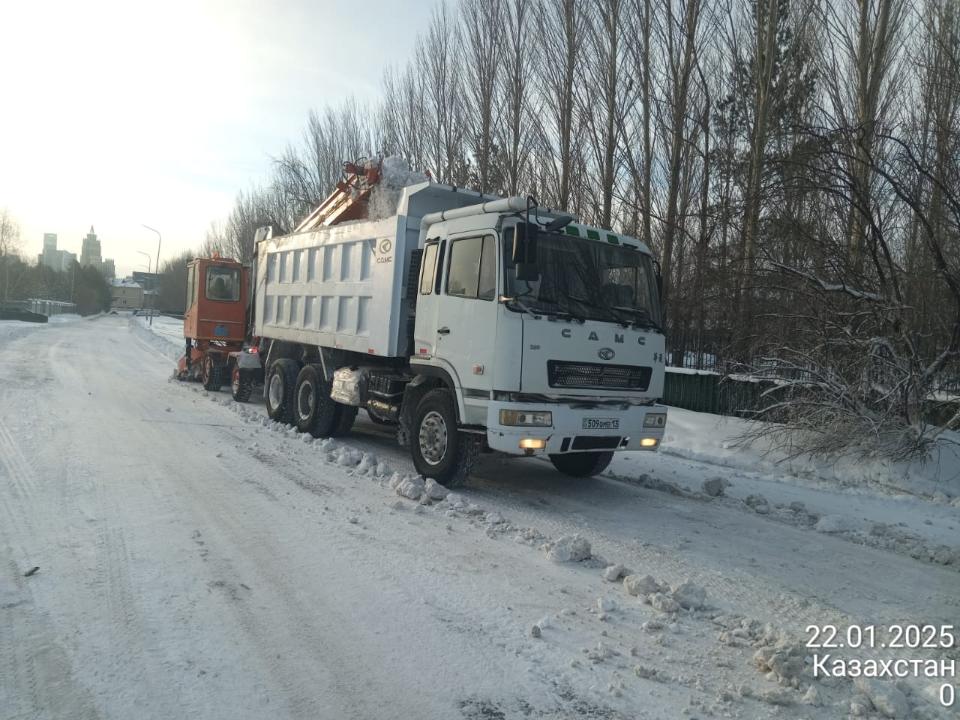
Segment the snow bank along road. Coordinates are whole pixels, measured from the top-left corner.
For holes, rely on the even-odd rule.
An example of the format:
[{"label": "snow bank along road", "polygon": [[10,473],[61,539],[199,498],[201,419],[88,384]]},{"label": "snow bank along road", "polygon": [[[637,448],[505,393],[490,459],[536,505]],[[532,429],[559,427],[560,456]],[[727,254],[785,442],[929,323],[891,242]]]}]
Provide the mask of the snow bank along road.
[{"label": "snow bank along road", "polygon": [[[814,529],[819,512],[736,498],[740,471],[666,454],[620,461],[614,477],[574,482],[539,461],[486,459],[469,486],[445,497],[442,488],[424,488],[384,429],[363,423],[344,442],[316,441],[270,424],[259,404],[243,405],[170,380],[172,345],[114,316],[17,334],[0,346],[0,718],[632,718],[729,717],[839,718],[854,713],[878,717],[956,717],[936,703],[935,691],[952,678],[869,681],[814,679],[804,628],[812,624],[960,624],[960,573],[949,542],[930,554],[910,525],[920,513],[943,538],[958,527],[955,506],[903,503],[913,545],[873,543],[840,527]],[[958,659],[957,649],[859,649],[835,650],[842,659]],[[797,485],[808,503],[852,507],[841,495]],[[719,499],[689,489],[712,477],[734,483]],[[884,498],[854,499],[869,514]],[[754,491],[762,476],[741,481]]]}]

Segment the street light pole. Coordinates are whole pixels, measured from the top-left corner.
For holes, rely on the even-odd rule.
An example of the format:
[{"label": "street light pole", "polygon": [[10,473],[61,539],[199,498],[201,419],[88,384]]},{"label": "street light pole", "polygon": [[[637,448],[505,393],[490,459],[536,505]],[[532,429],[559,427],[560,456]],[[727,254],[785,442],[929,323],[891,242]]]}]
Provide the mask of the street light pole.
[{"label": "street light pole", "polygon": [[[147,225],[143,224],[143,227],[157,234],[158,238],[158,246],[155,267],[159,276],[159,261],[162,237],[159,231]],[[155,313],[151,310],[149,321],[149,325],[152,326],[153,314]],[[156,287],[153,294],[156,299]],[[154,302],[154,306],[156,306],[157,302]]]},{"label": "street light pole", "polygon": [[144,251],[141,251],[137,250],[136,252],[145,256],[148,258],[148,275],[151,271],[151,264],[152,258],[150,254]]}]

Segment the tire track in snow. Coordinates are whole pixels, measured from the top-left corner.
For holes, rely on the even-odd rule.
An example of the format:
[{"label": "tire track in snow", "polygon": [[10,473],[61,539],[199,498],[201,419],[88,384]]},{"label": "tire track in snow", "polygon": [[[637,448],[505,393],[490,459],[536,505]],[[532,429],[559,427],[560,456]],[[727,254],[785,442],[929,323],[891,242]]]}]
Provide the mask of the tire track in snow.
[{"label": "tire track in snow", "polygon": [[13,481],[14,490],[23,502],[27,502],[35,493],[37,486],[36,477],[30,465],[7,428],[2,418],[0,418],[0,459],[7,471],[8,475]]}]

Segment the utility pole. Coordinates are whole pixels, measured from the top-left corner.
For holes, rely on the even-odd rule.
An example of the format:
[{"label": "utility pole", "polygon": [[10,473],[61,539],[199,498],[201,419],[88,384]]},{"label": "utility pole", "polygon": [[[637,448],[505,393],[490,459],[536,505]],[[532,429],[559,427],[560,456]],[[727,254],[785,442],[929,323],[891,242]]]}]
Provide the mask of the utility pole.
[{"label": "utility pole", "polygon": [[[155,268],[159,272],[159,261],[162,237],[159,231],[147,225],[143,224],[143,227],[157,234],[158,238],[158,245]],[[149,321],[149,325],[152,326],[153,315],[156,308],[157,303],[155,299],[153,304],[155,307],[151,309]],[[156,298],[156,288],[154,288],[154,298]]]}]

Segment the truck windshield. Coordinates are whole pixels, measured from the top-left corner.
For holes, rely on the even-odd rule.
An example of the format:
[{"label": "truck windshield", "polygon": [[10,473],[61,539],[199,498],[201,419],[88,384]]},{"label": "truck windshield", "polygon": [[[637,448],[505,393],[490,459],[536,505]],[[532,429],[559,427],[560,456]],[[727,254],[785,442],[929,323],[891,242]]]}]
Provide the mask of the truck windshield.
[{"label": "truck windshield", "polygon": [[659,329],[661,324],[659,304],[652,258],[647,254],[628,247],[541,231],[538,236],[537,260],[539,278],[532,281],[518,280],[511,258],[513,242],[512,227],[504,231],[505,296],[515,301],[509,304],[516,310],[529,310],[549,314],[568,315],[574,318],[615,322]]}]

